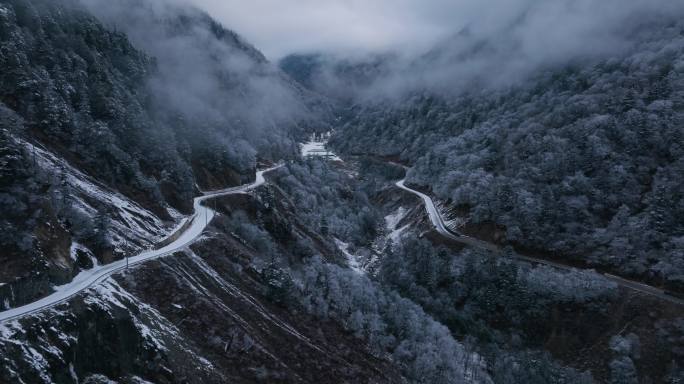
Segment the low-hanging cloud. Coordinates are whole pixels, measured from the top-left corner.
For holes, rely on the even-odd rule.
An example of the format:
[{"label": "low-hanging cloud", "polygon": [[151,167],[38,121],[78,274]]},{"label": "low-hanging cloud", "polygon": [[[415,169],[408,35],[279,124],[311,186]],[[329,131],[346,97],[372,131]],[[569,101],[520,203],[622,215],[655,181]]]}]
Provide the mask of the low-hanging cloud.
[{"label": "low-hanging cloud", "polygon": [[437,39],[444,37],[458,26],[463,24],[476,9],[470,5],[475,1],[423,0],[302,0],[292,1],[270,0],[187,0],[193,4],[208,11],[212,16],[243,35],[257,46],[273,61],[291,53],[319,51],[327,53],[341,53],[353,55],[381,50],[403,50],[414,51],[428,46]]},{"label": "low-hanging cloud", "polygon": [[[170,107],[191,116],[203,116],[208,120],[220,121],[232,115],[235,120],[245,118],[248,113],[255,119],[265,116],[278,120],[290,118],[292,113],[298,111],[299,107],[274,66],[269,63],[240,36],[227,33],[219,38],[210,20],[198,10],[187,6],[188,2],[181,0],[81,0],[101,19],[115,28],[124,31],[135,45],[154,57],[157,61],[157,75],[151,79],[151,85]],[[264,90],[264,82],[270,85],[269,90]],[[192,17],[193,21],[186,21],[185,17]]]},{"label": "low-hanging cloud", "polygon": [[527,77],[531,72],[575,62],[588,63],[596,59],[603,59],[619,55],[634,46],[637,29],[649,23],[658,23],[662,26],[684,13],[684,2],[665,0],[519,0],[515,1],[489,1],[498,4],[497,11],[484,11],[468,24],[457,34],[439,44],[422,60],[417,65],[422,72],[417,81],[431,85],[446,84],[452,87],[465,86],[469,83],[476,83],[480,86],[503,84],[509,85]]},{"label": "low-hanging cloud", "polygon": [[511,84],[541,68],[577,60],[587,60],[619,54],[633,43],[630,36],[635,27],[651,19],[656,20],[683,14],[684,2],[672,0],[374,0],[301,0],[294,2],[275,0],[186,0],[206,10],[214,17],[243,35],[274,60],[290,53],[321,52],[364,62],[366,55],[391,52],[398,61],[390,64],[394,74],[376,83],[372,90],[384,89],[385,93],[397,94],[399,90],[420,87],[464,88],[469,84]]},{"label": "low-hanging cloud", "polygon": [[411,91],[429,89],[453,94],[477,88],[507,86],[519,83],[538,71],[574,64],[586,65],[596,61],[620,56],[638,43],[641,28],[655,26],[662,28],[684,17],[684,2],[665,0],[490,0],[485,2],[461,1],[469,18],[448,36],[435,43],[431,49],[417,56],[406,56],[391,64],[395,69],[366,88],[364,96],[371,98],[390,95],[397,96]]},{"label": "low-hanging cloud", "polygon": [[[321,52],[333,57],[343,58],[347,63],[375,61],[378,55],[388,58],[378,79],[351,91],[373,97],[379,94],[400,95],[407,91],[424,88],[458,91],[474,86],[509,85],[521,80],[538,70],[575,61],[610,57],[626,50],[634,43],[631,35],[636,27],[650,21],[661,22],[666,19],[684,15],[684,2],[673,0],[349,0],[300,0],[293,2],[273,0],[146,0],[145,4],[156,4],[157,12],[164,12],[165,4],[196,6],[245,38],[273,61],[291,53]],[[102,14],[102,9],[122,1],[83,0],[97,5],[96,11]],[[213,87],[212,81],[204,82],[200,72],[197,81],[187,82],[194,86]],[[139,41],[157,40],[142,26]],[[349,84],[324,74],[327,84]],[[162,56],[179,50],[170,47],[152,54]],[[194,52],[201,48],[190,42],[186,52]],[[202,51],[190,54],[198,58],[206,57]],[[226,54],[226,60],[234,60],[240,55]],[[262,96],[266,99],[279,92],[265,92]],[[179,77],[188,67],[177,67]],[[240,68],[240,63],[229,63],[231,67]],[[208,90],[199,88],[198,93],[206,94]],[[277,100],[270,105],[277,106],[281,103]]]},{"label": "low-hanging cloud", "polygon": [[196,145],[217,145],[225,150],[224,157],[231,158],[230,163],[242,170],[253,167],[257,151],[262,156],[266,154],[278,158],[295,151],[292,135],[318,117],[319,111],[316,96],[306,92],[281,73],[278,68],[240,36],[223,28],[201,10],[194,7],[184,0],[80,0],[108,27],[125,33],[134,46],[144,52],[155,62],[144,86],[151,96],[149,109],[163,124],[177,126],[186,140],[198,142],[204,140],[209,142]]}]

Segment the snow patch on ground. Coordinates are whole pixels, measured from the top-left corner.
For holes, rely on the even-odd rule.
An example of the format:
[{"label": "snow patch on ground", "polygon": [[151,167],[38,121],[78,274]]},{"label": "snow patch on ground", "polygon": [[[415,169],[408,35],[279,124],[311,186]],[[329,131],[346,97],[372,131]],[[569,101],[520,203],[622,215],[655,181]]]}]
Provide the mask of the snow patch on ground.
[{"label": "snow patch on ground", "polygon": [[[16,321],[12,321],[0,325],[0,341],[3,343],[12,344],[18,347],[22,356],[21,360],[32,368],[39,376],[43,383],[52,383],[52,381],[47,373],[49,366],[47,359],[36,349],[22,342],[17,340],[17,334],[24,334],[25,332],[20,323]],[[6,363],[3,368],[8,369],[11,376],[20,383],[24,382],[14,370]],[[51,348],[47,353],[55,354],[56,348]],[[57,357],[61,359],[61,352],[58,351]]]},{"label": "snow patch on ground", "polygon": [[151,382],[143,379],[137,376],[135,376],[132,378],[132,382],[135,384],[155,384]]},{"label": "snow patch on ground", "polygon": [[390,232],[389,237],[393,244],[397,244],[402,236],[403,232],[408,229],[410,225],[408,224],[406,225],[401,227],[394,230]]},{"label": "snow patch on ground", "polygon": [[406,215],[407,210],[403,207],[399,207],[395,212],[385,217],[385,222],[387,229],[392,230],[396,229],[396,228],[399,223]]},{"label": "snow patch on ground", "polygon": [[404,231],[409,228],[409,223],[401,227],[398,227],[399,223],[406,217],[407,211],[404,207],[399,207],[395,212],[385,217],[385,222],[386,228],[389,232],[388,237],[391,241],[394,244],[398,243],[401,236]]},{"label": "snow patch on ground", "polygon": [[163,319],[162,315],[146,303],[142,302],[121,287],[117,282],[112,279],[108,280],[89,289],[89,292],[84,301],[87,303],[96,305],[110,313],[109,308],[113,306],[128,310],[129,305],[133,305],[140,310],[140,315],[131,317],[138,331],[146,341],[152,344],[158,350],[167,350],[166,346],[162,341],[163,334],[178,336],[178,330],[174,327],[166,325],[161,319]]},{"label": "snow patch on ground", "polygon": [[348,266],[354,271],[360,274],[364,274],[365,272],[360,262],[359,263],[359,258],[348,251],[349,247],[349,244],[342,241],[336,238],[335,237],[335,242],[338,248],[344,254],[347,259]]},{"label": "snow patch on ground", "polygon": [[[64,180],[71,189],[70,197],[74,204],[74,208],[79,210],[87,216],[92,218],[97,215],[97,208],[92,205],[92,201],[100,202],[113,209],[111,224],[112,238],[115,248],[125,252],[130,252],[140,250],[140,246],[130,249],[134,243],[139,245],[155,243],[172,233],[172,229],[154,214],[121,194],[108,188],[72,166],[66,161],[38,146],[22,141],[23,145],[30,151],[35,154],[35,159],[43,171],[58,175],[63,175]],[[173,217],[175,222],[181,220],[184,216],[175,210],[166,208],[169,213]]]},{"label": "snow patch on ground", "polygon": [[78,252],[86,253],[90,259],[92,263],[94,268],[99,266],[99,263],[92,252],[88,248],[77,242],[72,242],[70,249],[70,257],[72,261],[76,262],[78,257]]},{"label": "snow patch on ground", "polygon": [[36,372],[40,372],[41,379],[43,379],[45,383],[51,382],[50,377],[46,374],[49,364],[45,358],[38,351],[31,347],[27,346],[23,346],[25,361],[31,365],[35,370]]},{"label": "snow patch on ground", "polygon": [[15,334],[19,332],[23,331],[23,329],[18,321],[14,320],[6,323],[0,323],[0,339],[5,340],[9,340],[13,339]]},{"label": "snow patch on ground", "polygon": [[175,209],[169,206],[169,207],[166,208],[167,212],[168,213],[170,217],[172,217],[174,222],[177,222],[187,217],[188,216],[181,213]]},{"label": "snow patch on ground", "polygon": [[72,379],[75,383],[79,383],[79,379],[75,371],[74,367],[72,363],[69,363],[69,372]]},{"label": "snow patch on ground", "polygon": [[90,375],[87,379],[93,380],[92,381],[92,382],[106,384],[119,384],[116,382],[111,380],[105,376],[100,374],[93,374],[95,375]]},{"label": "snow patch on ground", "polygon": [[84,299],[84,302],[89,305],[94,305],[106,310],[109,314],[109,307],[114,306],[124,309],[128,309],[119,299],[116,294],[119,292],[119,287],[117,283],[109,279],[108,279],[99,284],[88,289]]},{"label": "snow patch on ground", "polygon": [[77,337],[70,335],[64,333],[59,331],[53,326],[49,328],[51,329],[50,330],[56,334],[58,339],[63,343],[66,345],[69,345],[78,341]]}]

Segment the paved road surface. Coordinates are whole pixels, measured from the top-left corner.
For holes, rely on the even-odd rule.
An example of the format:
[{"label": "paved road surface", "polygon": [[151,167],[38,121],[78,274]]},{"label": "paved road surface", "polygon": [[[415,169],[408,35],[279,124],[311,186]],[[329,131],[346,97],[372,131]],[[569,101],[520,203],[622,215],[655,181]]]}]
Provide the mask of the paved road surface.
[{"label": "paved road surface", "polygon": [[[471,246],[489,250],[495,252],[501,252],[500,248],[494,244],[453,232],[447,228],[442,217],[436,207],[433,201],[429,196],[425,194],[410,188],[405,185],[405,179],[396,182],[396,186],[402,189],[418,196],[423,200],[429,219],[435,228],[441,235],[458,242]],[[614,282],[620,286],[662,299],[677,304],[684,306],[684,299],[673,296],[658,288],[647,285],[639,282],[626,279],[606,273],[602,274],[605,278]],[[556,262],[515,254],[518,259],[533,263],[546,265],[552,267],[569,271],[576,268]]]},{"label": "paved road surface", "polygon": [[[154,259],[170,255],[186,247],[195,241],[202,233],[215,214],[213,210],[200,204],[206,200],[227,195],[245,193],[258,187],[265,182],[264,174],[282,166],[278,165],[258,172],[253,183],[217,191],[208,192],[194,199],[194,214],[187,219],[192,223],[188,226],[183,226],[183,233],[168,245],[155,250],[149,250],[128,258],[128,266],[136,265]],[[127,265],[126,258],[104,265],[95,267],[89,270],[81,272],[69,283],[55,288],[55,292],[50,295],[28,304],[0,312],[0,323],[20,318],[36,313],[64,302],[79,293],[106,279],[113,274],[126,269]]]}]

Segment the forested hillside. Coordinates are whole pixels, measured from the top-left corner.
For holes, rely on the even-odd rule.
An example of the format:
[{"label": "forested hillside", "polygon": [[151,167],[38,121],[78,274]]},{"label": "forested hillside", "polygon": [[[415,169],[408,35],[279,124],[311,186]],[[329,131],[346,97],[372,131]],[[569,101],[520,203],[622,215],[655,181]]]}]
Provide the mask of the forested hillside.
[{"label": "forested hillside", "polygon": [[429,188],[435,195],[463,211],[472,223],[495,223],[505,227],[506,241],[529,251],[552,253],[557,257],[612,269],[624,275],[638,277],[679,290],[684,289],[684,227],[681,218],[684,213],[683,183],[684,165],[684,23],[663,19],[658,22],[639,26],[630,37],[633,44],[626,53],[587,64],[571,63],[564,67],[541,70],[527,81],[508,87],[489,87],[452,94],[420,92],[402,99],[356,106],[349,115],[353,116],[333,139],[334,145],[345,152],[397,156],[414,166],[409,173],[409,182]]},{"label": "forested hillside", "polygon": [[[425,38],[404,33],[406,51],[348,49],[295,52],[275,64],[240,35],[215,20],[224,11],[254,11],[236,2],[214,2],[211,15],[182,0],[0,0],[0,383],[218,383],[625,384],[681,383],[684,375],[684,95],[684,7],[667,1],[623,0],[500,1],[492,17],[444,32],[424,51],[417,41]],[[427,16],[429,30],[444,21],[459,26],[464,20],[420,3],[396,28],[423,34],[402,23]],[[366,36],[373,47],[392,34],[392,23],[364,30],[361,16],[340,35]],[[273,13],[298,9],[290,2]],[[269,19],[254,13],[250,23]]]},{"label": "forested hillside", "polygon": [[353,103],[358,95],[371,87],[375,81],[390,73],[396,58],[394,54],[389,53],[372,55],[368,57],[354,58],[346,58],[318,53],[308,54],[291,54],[279,60],[279,67],[286,73],[306,88],[311,89],[320,94],[328,96],[333,100],[343,103]]},{"label": "forested hillside", "polygon": [[[237,185],[251,178],[258,161],[280,160],[297,154],[296,139],[312,126],[320,127],[327,111],[323,100],[297,86],[240,37],[194,8],[156,2],[115,2],[108,4],[86,1],[11,0],[0,3],[0,125],[2,183],[0,193],[2,261],[7,267],[0,274],[0,282],[13,283],[0,289],[9,306],[49,292],[51,284],[61,284],[93,263],[70,260],[75,241],[89,250],[96,259],[105,262],[146,246],[151,239],[162,235],[161,221],[172,222],[182,213],[190,213],[197,186],[204,189]],[[132,204],[141,206],[132,213],[92,192],[94,188],[122,194]],[[124,220],[126,215],[138,215],[142,208],[154,214],[149,230],[138,231],[151,214]],[[83,4],[100,11],[98,20]],[[108,232],[120,225],[126,226],[114,235]],[[88,187],[82,186],[86,176]]]}]

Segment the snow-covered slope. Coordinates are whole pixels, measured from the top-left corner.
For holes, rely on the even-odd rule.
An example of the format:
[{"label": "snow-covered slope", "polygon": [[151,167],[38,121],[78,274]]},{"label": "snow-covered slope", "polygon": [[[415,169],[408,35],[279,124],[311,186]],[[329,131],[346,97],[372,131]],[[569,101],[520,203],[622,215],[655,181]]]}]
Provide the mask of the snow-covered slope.
[{"label": "snow-covered slope", "polygon": [[25,148],[34,155],[41,172],[59,175],[59,183],[66,183],[71,193],[71,197],[75,203],[74,207],[90,218],[95,218],[98,212],[96,205],[105,206],[112,219],[109,226],[111,237],[116,251],[123,253],[137,251],[152,245],[171,233],[183,216],[172,208],[167,206],[167,210],[170,216],[176,219],[175,223],[164,222],[156,215],[120,193],[110,189],[71,165],[66,161],[44,148],[24,141]]},{"label": "snow-covered slope", "polygon": [[[165,258],[153,257],[135,267],[114,275],[55,306],[0,324],[0,382],[35,383],[81,383],[96,379],[100,382],[159,382],[182,383],[268,382],[324,383],[355,382],[397,383],[403,381],[394,365],[367,352],[363,342],[331,322],[324,322],[302,312],[285,310],[266,295],[269,290],[254,267],[259,259],[266,257],[225,230],[230,212],[237,207],[264,212],[263,221],[287,220],[278,204],[266,203],[263,196],[270,196],[265,187],[252,193],[242,194],[264,182],[261,173],[251,185],[218,192],[225,196],[215,200],[219,213],[210,224],[207,236]],[[214,216],[214,211],[197,205],[215,194],[196,199],[196,207]],[[198,214],[193,221],[203,227],[209,216]],[[175,243],[184,241],[182,235]]]},{"label": "snow-covered slope", "polygon": [[169,255],[186,247],[198,238],[216,213],[211,209],[200,204],[208,199],[233,194],[244,193],[261,185],[265,182],[263,174],[278,168],[280,166],[276,166],[257,172],[256,180],[250,184],[214,192],[208,192],[194,200],[194,213],[189,219],[190,225],[182,228],[179,236],[172,242],[158,249],[145,251],[133,256],[112,262],[105,265],[96,265],[92,268],[81,272],[69,283],[54,288],[54,293],[35,301],[19,307],[6,310],[0,313],[0,322],[16,319],[41,311],[59,304],[69,299],[75,295],[101,282],[113,274],[135,265],[153,259]]}]

